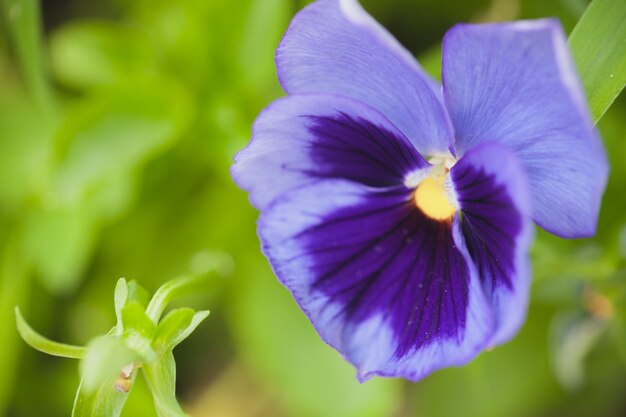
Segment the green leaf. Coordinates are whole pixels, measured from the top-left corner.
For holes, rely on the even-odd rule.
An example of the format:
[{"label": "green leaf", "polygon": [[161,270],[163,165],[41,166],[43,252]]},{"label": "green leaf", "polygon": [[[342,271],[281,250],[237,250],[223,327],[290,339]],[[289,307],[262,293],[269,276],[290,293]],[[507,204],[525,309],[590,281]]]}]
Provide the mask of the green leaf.
[{"label": "green leaf", "polygon": [[140,303],[133,301],[122,308],[122,321],[123,337],[128,346],[142,354],[144,362],[150,362],[156,359],[156,355],[151,346],[151,342],[154,336],[156,330],[156,326],[152,320],[145,313],[144,308]]},{"label": "green leaf", "polygon": [[133,301],[124,306],[121,311],[122,321],[125,334],[126,333],[135,333],[147,339],[152,339],[155,331],[156,327],[153,321],[149,319],[144,310],[144,308],[138,301]]},{"label": "green leaf", "polygon": [[125,278],[121,278],[117,281],[114,293],[114,304],[117,321],[117,329],[118,335],[123,332],[122,317],[122,309],[126,304],[128,297],[128,287]]},{"label": "green leaf", "polygon": [[113,389],[116,381],[123,369],[135,363],[141,363],[146,359],[141,353],[130,347],[124,339],[113,335],[104,335],[94,339],[88,344],[86,353],[84,358],[81,362],[80,366],[83,377],[82,383],[83,387],[87,392],[91,392],[103,384],[107,384]]},{"label": "green leaf", "polygon": [[[128,396],[128,392],[121,390],[116,390],[114,385],[109,382],[101,384],[97,389],[90,391],[84,389],[84,380],[82,380],[78,388],[72,412],[72,417],[116,417],[120,415]],[[129,385],[131,389],[136,375],[136,371],[130,376]]]},{"label": "green leaf", "polygon": [[152,346],[157,353],[165,352],[172,349],[171,348],[172,341],[189,326],[194,315],[194,310],[190,308],[179,308],[171,311],[161,320],[158,326],[152,342]]},{"label": "green leaf", "polygon": [[174,338],[172,340],[170,347],[172,349],[179,344],[189,336],[197,327],[201,322],[209,316],[210,312],[211,311],[206,310],[202,311],[199,311],[195,313],[189,325],[185,328]]},{"label": "green leaf", "polygon": [[127,304],[132,302],[136,302],[142,306],[147,306],[150,298],[148,291],[139,284],[136,280],[132,280],[127,284],[128,290]]},{"label": "green leaf", "polygon": [[[138,305],[129,308],[133,309],[137,309],[142,312],[137,314],[146,316],[143,310],[143,306],[147,304],[148,294],[146,290],[133,280],[127,283],[126,278],[120,278],[117,282],[114,294],[114,300],[117,322],[117,334],[120,335],[124,332],[124,318],[122,312],[125,306],[133,303]],[[145,323],[141,325],[150,327],[150,324]],[[130,320],[131,318],[126,317],[126,320]],[[130,314],[127,310],[126,315]]]},{"label": "green leaf", "polygon": [[594,121],[598,122],[626,84],[626,7],[623,0],[593,0],[574,29],[569,38],[570,47],[588,99],[589,105]]},{"label": "green leaf", "polygon": [[204,274],[205,275],[185,276],[174,279],[167,282],[160,287],[154,295],[148,306],[146,313],[154,322],[158,321],[163,311],[172,300],[176,298],[184,295],[193,293],[194,290],[202,289],[208,279],[208,275]]},{"label": "green leaf", "polygon": [[175,391],[176,371],[174,358],[172,352],[170,351],[156,361],[143,367],[145,378],[153,397],[156,410],[159,417],[187,417],[176,400]]},{"label": "green leaf", "polygon": [[187,308],[181,308],[170,311],[159,324],[152,343],[153,348],[159,353],[165,352],[171,350],[189,336],[202,321],[209,315],[209,311],[202,311],[195,313],[193,309]]},{"label": "green leaf", "polygon": [[19,307],[15,307],[16,322],[18,331],[23,340],[29,345],[35,349],[50,355],[78,359],[85,356],[85,348],[56,342],[50,340],[36,332],[35,330],[30,327],[21,314]]}]

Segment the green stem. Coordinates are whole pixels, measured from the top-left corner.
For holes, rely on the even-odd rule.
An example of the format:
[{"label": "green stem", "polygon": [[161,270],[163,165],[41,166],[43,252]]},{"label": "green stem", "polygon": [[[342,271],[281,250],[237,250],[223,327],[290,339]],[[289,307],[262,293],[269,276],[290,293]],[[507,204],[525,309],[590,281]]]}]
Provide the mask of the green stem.
[{"label": "green stem", "polygon": [[52,110],[52,96],[49,85],[44,69],[41,26],[40,7],[38,0],[0,0],[0,6],[9,35],[15,56],[24,82],[32,97],[42,110],[48,113]]},{"label": "green stem", "polygon": [[151,364],[146,364],[143,368],[145,379],[153,397],[155,408],[159,417],[188,417],[181,408],[176,398],[175,393],[176,369],[173,355],[170,350],[163,357]]},{"label": "green stem", "polygon": [[23,340],[29,345],[35,349],[50,355],[78,359],[84,358],[85,353],[85,348],[77,346],[59,343],[52,341],[41,335],[31,328],[20,313],[19,307],[15,307],[16,322],[18,331]]},{"label": "green stem", "polygon": [[184,295],[190,294],[208,280],[209,276],[206,274],[203,275],[187,276],[180,277],[173,280],[169,281],[161,286],[154,295],[149,304],[146,310],[147,316],[155,323],[157,323],[166,306],[174,299]]}]

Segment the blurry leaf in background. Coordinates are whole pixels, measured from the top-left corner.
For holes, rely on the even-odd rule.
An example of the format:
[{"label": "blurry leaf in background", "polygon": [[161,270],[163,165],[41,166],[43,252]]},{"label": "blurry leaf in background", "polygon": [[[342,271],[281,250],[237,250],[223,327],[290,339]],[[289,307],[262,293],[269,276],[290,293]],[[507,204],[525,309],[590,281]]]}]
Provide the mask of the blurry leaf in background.
[{"label": "blurry leaf in background", "polygon": [[64,293],[74,289],[86,266],[95,244],[95,233],[92,214],[77,207],[62,207],[58,209],[35,211],[28,217],[24,233],[24,249],[42,281],[49,291],[56,293]]},{"label": "blurry leaf in background", "polygon": [[123,85],[95,95],[68,109],[56,136],[57,152],[55,187],[45,195],[40,209],[34,211],[27,222],[25,248],[44,283],[51,292],[65,292],[74,289],[91,256],[100,230],[106,222],[123,212],[131,202],[133,181],[137,170],[150,158],[172,146],[188,126],[193,110],[188,98],[176,85],[163,80],[148,79],[134,84],[132,88]]},{"label": "blurry leaf in background", "polygon": [[180,87],[166,79],[151,78],[139,80],[130,79],[126,82],[95,93],[88,98],[75,104],[68,109],[56,136],[57,154],[57,187],[62,201],[72,202],[83,197],[100,182],[120,173],[130,174],[149,158],[173,145],[187,127],[193,116],[193,108],[186,94]]},{"label": "blurry leaf in background", "polygon": [[53,127],[51,123],[25,94],[22,90],[14,85],[0,87],[0,177],[4,180],[0,181],[0,215],[14,215],[30,199],[37,195],[45,185],[49,172],[52,131]]},{"label": "blurry leaf in background", "polygon": [[575,390],[581,387],[585,381],[585,359],[595,346],[608,327],[606,321],[591,317],[578,314],[562,314],[555,317],[551,331],[552,335],[551,345],[552,361],[556,375],[562,385],[568,389]]},{"label": "blurry leaf in background", "polygon": [[108,21],[90,21],[86,20],[68,24],[55,31],[50,39],[50,52],[51,66],[56,79],[65,86],[81,90],[99,86],[113,84],[124,80],[135,74],[154,72],[157,68],[157,53],[156,48],[148,34],[134,26]]},{"label": "blurry leaf in background", "polygon": [[290,5],[289,0],[253,0],[248,12],[243,37],[239,51],[239,63],[244,79],[252,88],[275,76],[274,57],[274,51],[278,45],[277,41],[282,36],[289,19],[288,6]]}]

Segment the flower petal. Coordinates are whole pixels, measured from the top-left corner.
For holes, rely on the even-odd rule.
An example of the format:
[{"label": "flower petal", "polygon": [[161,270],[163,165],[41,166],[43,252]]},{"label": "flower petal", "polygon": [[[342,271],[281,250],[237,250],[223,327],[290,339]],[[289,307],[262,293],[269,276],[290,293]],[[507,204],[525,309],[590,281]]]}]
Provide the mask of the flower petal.
[{"label": "flower petal", "polygon": [[492,303],[497,322],[497,330],[490,343],[494,345],[505,342],[515,334],[526,316],[530,284],[530,270],[527,252],[532,238],[532,223],[528,215],[530,211],[530,198],[523,169],[513,154],[501,145],[493,143],[484,143],[467,152],[463,157],[451,170],[451,176],[462,214],[460,225],[463,237],[470,256],[477,270],[487,297]]},{"label": "flower petal", "polygon": [[276,200],[262,215],[258,226],[263,249],[280,281],[287,287],[325,341],[338,350],[359,369],[359,379],[365,380],[375,375],[398,376],[416,380],[439,368],[467,363],[485,347],[494,330],[493,314],[481,288],[477,275],[467,260],[467,253],[463,247],[455,245],[452,223],[430,220],[414,206],[412,192],[404,187],[374,188],[342,180],[327,180],[297,189]]},{"label": "flower petal", "polygon": [[342,178],[372,186],[379,187],[402,184],[405,176],[409,173],[429,165],[415,150],[406,137],[378,112],[359,102],[343,97],[327,95],[298,95],[284,98],[273,103],[258,117],[253,128],[253,137],[249,145],[236,156],[236,162],[232,169],[233,178],[243,188],[250,191],[253,204],[261,210],[279,195],[308,183],[331,178]]},{"label": "flower petal", "polygon": [[459,156],[484,141],[497,141],[511,148],[526,170],[533,203],[533,218],[543,229],[563,237],[580,237],[593,235],[595,231],[601,196],[605,186],[608,169],[605,155],[592,123],[566,44],[566,39],[558,22],[551,19],[482,25],[457,25],[445,35],[443,51],[443,72],[444,98],[455,128]]},{"label": "flower petal", "polygon": [[279,79],[287,94],[316,93],[329,93],[342,95],[356,99],[380,111],[408,137],[421,154],[447,153],[452,144],[453,137],[448,117],[439,97],[439,88],[423,71],[412,56],[354,0],[322,0],[313,3],[296,15],[277,50],[276,57]]}]

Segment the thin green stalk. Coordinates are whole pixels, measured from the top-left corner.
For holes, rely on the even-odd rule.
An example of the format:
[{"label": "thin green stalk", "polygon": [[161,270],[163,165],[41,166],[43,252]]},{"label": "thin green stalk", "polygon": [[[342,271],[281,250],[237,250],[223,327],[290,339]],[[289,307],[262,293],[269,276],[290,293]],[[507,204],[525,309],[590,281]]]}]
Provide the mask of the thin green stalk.
[{"label": "thin green stalk", "polygon": [[33,330],[24,319],[20,312],[19,307],[15,307],[15,312],[18,332],[24,341],[33,348],[49,355],[79,359],[83,358],[85,354],[85,348],[61,343],[50,340]]},{"label": "thin green stalk", "polygon": [[146,314],[153,322],[157,323],[164,310],[172,300],[181,296],[193,293],[193,291],[207,281],[209,275],[205,274],[203,275],[185,276],[177,278],[162,285],[157,291],[151,300],[146,310]]},{"label": "thin green stalk", "polygon": [[52,96],[46,75],[43,55],[40,5],[38,0],[0,0],[0,5],[4,21],[6,25],[14,54],[24,82],[34,100],[47,115],[52,109]]}]

